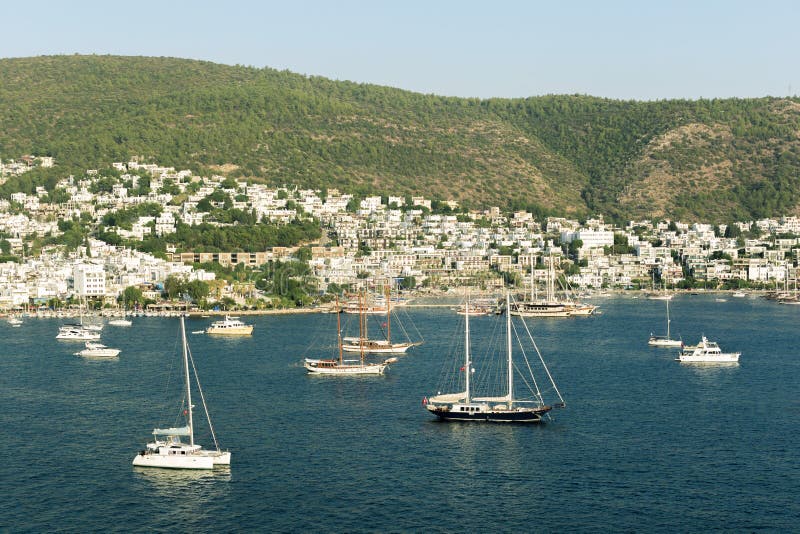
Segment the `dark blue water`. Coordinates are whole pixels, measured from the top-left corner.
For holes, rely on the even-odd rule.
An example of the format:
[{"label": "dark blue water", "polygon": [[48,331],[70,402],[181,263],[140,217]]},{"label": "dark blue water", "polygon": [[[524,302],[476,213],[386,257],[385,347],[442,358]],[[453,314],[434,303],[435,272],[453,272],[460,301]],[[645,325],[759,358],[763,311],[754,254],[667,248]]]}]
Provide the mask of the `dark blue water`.
[{"label": "dark blue water", "polygon": [[[190,341],[221,445],[233,451],[231,471],[200,473],[134,469],[130,462],[156,425],[172,423],[164,417],[165,401],[181,378],[176,355],[178,319],[137,318],[132,328],[105,326],[102,341],[123,351],[117,361],[88,361],[72,355],[79,345],[54,340],[59,321],[29,319],[15,330],[0,322],[0,418],[4,447],[0,470],[0,530],[85,532],[222,531],[617,531],[794,530],[800,517],[800,415],[800,308],[746,298],[718,302],[707,296],[679,296],[671,303],[672,333],[693,344],[702,334],[743,355],[738,367],[691,366],[674,362],[674,351],[647,347],[649,332],[663,333],[664,302],[618,298],[601,301],[602,315],[590,318],[533,322],[534,334],[568,405],[544,426],[516,426],[437,423],[421,406],[421,397],[434,393],[458,318],[442,307],[409,311],[426,341],[379,378],[308,377],[300,362],[325,315],[257,317],[253,337],[229,340],[190,334]],[[473,333],[478,337],[491,317],[472,320]],[[202,329],[209,320],[188,320],[189,331]]]}]

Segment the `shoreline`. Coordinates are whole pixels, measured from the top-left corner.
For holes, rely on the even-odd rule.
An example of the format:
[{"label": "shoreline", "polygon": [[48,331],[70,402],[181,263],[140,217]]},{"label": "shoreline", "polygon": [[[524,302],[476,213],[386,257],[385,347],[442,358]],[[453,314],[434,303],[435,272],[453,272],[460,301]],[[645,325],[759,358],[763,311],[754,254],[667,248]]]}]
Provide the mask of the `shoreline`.
[{"label": "shoreline", "polygon": [[[16,317],[73,319],[83,317],[91,319],[130,317],[177,317],[184,313],[189,318],[236,316],[285,315],[320,313],[332,313],[332,304],[309,307],[253,310],[209,310],[182,312],[177,310],[171,311],[157,311],[126,313],[121,310],[105,310],[85,313],[81,314],[78,310],[40,311],[0,311],[0,318]],[[406,302],[396,307],[402,308],[443,308],[455,306],[465,297],[462,291],[448,291],[446,292],[429,292],[408,296]],[[578,300],[602,299],[612,297],[645,297],[661,294],[659,291],[645,290],[607,289]],[[669,293],[676,296],[703,295],[731,295],[739,290],[695,289],[693,290],[676,290]],[[765,297],[776,290],[750,290],[742,290],[749,296]],[[500,295],[500,291],[485,290],[469,292],[473,296],[489,296]]]}]

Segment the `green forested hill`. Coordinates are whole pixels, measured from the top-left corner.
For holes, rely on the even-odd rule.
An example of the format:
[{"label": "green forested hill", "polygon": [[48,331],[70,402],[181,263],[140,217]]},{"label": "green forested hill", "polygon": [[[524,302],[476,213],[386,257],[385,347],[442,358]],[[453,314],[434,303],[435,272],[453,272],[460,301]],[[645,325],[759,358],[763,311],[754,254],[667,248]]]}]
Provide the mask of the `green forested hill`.
[{"label": "green forested hill", "polygon": [[577,216],[599,213],[619,219],[669,217],[718,221],[800,213],[800,99],[743,99],[644,102],[607,100],[585,96],[549,96],[524,99],[461,99],[418,94],[391,88],[303,76],[287,72],[169,58],[97,56],[56,56],[0,60],[0,159],[16,158],[24,154],[53,155],[61,171],[75,172],[140,155],[161,164],[280,184],[340,188],[362,194],[423,194],[435,199],[457,198],[470,207],[495,205]]}]

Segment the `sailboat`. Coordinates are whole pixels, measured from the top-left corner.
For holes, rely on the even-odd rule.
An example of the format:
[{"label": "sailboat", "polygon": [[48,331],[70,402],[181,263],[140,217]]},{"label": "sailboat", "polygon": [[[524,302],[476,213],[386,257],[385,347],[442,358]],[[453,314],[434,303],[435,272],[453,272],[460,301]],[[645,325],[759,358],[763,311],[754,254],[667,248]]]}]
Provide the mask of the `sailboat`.
[{"label": "sailboat", "polygon": [[589,316],[595,313],[597,306],[590,304],[560,300],[556,297],[555,286],[556,277],[554,267],[554,260],[552,255],[549,259],[548,274],[546,285],[546,298],[537,300],[535,292],[534,269],[531,270],[531,295],[529,299],[514,304],[510,311],[512,315],[524,317],[558,317]]},{"label": "sailboat", "polygon": [[648,300],[664,300],[668,301],[672,299],[674,295],[667,292],[666,282],[663,283],[663,292],[656,292],[655,287],[655,271],[653,274],[653,293],[648,296]]},{"label": "sailboat", "polygon": [[[385,339],[370,339],[367,334],[368,326],[368,318],[366,313],[359,314],[359,337],[343,337],[342,350],[345,352],[361,352],[377,354],[403,354],[410,348],[422,344],[422,342],[392,342],[391,337],[391,328],[392,312],[390,295],[387,289],[386,301],[387,305],[386,322],[384,323],[386,328],[386,335]],[[359,294],[359,304],[364,311],[365,299]]]},{"label": "sailboat", "polygon": [[[361,344],[360,357],[358,360],[345,360],[343,356],[343,340],[341,332],[341,313],[337,313],[337,333],[338,359],[316,359],[306,358],[304,361],[304,366],[310,374],[327,375],[352,376],[363,375],[378,375],[383,374],[390,361],[389,359],[379,363],[365,361],[366,352]],[[336,304],[337,310],[339,307],[338,298]],[[362,332],[361,339],[364,337]]]},{"label": "sailboat", "polygon": [[648,345],[658,347],[679,347],[683,345],[682,340],[672,340],[670,336],[670,324],[671,322],[669,314],[669,299],[666,299],[666,336],[657,336],[651,333],[648,343]]},{"label": "sailboat", "polygon": [[[539,423],[552,409],[565,407],[565,403],[523,319],[519,319],[519,327],[513,325],[511,314],[506,314],[505,342],[506,346],[504,382],[500,387],[505,389],[500,396],[479,396],[473,392],[473,375],[476,371],[470,349],[469,312],[465,317],[464,363],[459,374],[463,376],[463,391],[452,393],[438,393],[434,396],[423,398],[423,406],[442,421],[463,421],[525,423]],[[524,350],[520,351],[524,362],[519,365],[515,364],[512,338],[516,335],[519,341],[523,334],[527,334],[527,338],[537,354],[542,369],[552,387],[550,389],[560,402],[549,405],[545,403],[539,383],[533,374],[532,365]],[[525,395],[515,389],[515,376],[521,377],[521,382],[527,386],[529,394]],[[506,308],[512,310],[510,296],[506,294]],[[485,376],[497,376],[487,368]]]},{"label": "sailboat", "polygon": [[[147,444],[145,449],[141,451],[133,458],[133,466],[175,469],[212,469],[218,466],[230,466],[231,452],[220,450],[211,422],[205,400],[188,346],[183,315],[180,320],[182,344],[182,352],[185,381],[186,425],[181,427],[157,428],[153,430],[154,441]],[[204,449],[194,441],[194,428],[191,380],[189,369],[190,359],[192,363],[193,373],[214,443],[216,449],[212,450]],[[181,439],[188,438],[186,442]]]},{"label": "sailboat", "polygon": [[79,302],[79,323],[67,323],[60,326],[56,339],[61,340],[76,341],[97,341],[101,338],[102,324],[96,324],[84,323],[83,314],[83,301]]}]

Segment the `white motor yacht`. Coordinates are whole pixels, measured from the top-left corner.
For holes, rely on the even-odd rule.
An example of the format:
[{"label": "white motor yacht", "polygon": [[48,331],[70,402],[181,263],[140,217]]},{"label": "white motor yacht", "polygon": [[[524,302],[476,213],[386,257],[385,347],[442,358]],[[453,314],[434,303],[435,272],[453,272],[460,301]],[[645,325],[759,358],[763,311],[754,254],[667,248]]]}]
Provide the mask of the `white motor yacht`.
[{"label": "white motor yacht", "polygon": [[708,341],[706,337],[702,336],[701,340],[697,345],[684,348],[676,360],[681,362],[696,363],[737,363],[741,353],[737,352],[733,353],[723,353],[717,342]]}]

